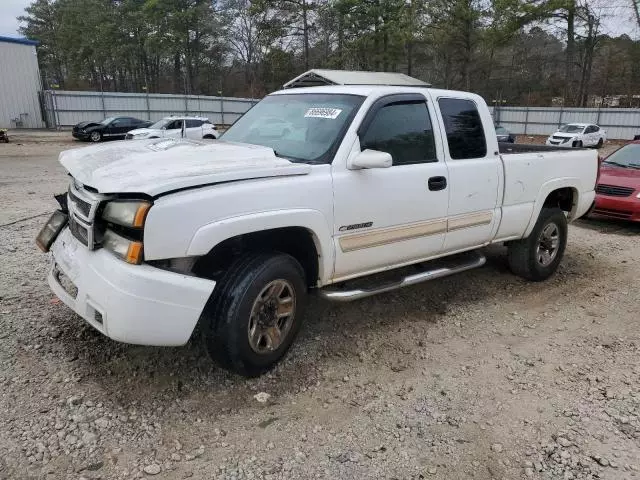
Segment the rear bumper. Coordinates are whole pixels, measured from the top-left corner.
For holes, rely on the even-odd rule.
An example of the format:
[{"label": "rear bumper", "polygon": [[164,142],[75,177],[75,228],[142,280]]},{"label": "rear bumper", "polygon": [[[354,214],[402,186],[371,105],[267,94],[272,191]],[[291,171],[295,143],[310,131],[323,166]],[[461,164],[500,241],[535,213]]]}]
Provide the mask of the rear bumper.
[{"label": "rear bumper", "polygon": [[640,199],[636,198],[636,192],[628,197],[613,197],[601,195],[596,195],[595,204],[591,214],[604,217],[640,222]]},{"label": "rear bumper", "polygon": [[130,265],[118,259],[103,249],[90,251],[70,234],[69,228],[65,228],[52,246],[53,264],[48,279],[51,289],[62,301],[95,328],[110,338],[121,342],[145,345],[176,346],[185,344],[189,339],[209,297],[215,286],[214,281],[169,272],[146,265]]}]

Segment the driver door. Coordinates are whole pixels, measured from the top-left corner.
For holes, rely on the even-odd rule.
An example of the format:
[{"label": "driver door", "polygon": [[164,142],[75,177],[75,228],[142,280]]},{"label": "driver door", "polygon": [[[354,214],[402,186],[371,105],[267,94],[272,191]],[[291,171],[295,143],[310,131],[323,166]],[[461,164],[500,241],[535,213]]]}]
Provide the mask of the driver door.
[{"label": "driver door", "polygon": [[446,233],[449,196],[447,167],[444,161],[441,142],[438,135],[434,135],[432,119],[436,118],[432,106],[423,94],[396,94],[383,97],[373,104],[358,131],[358,137],[349,157],[357,155],[366,148],[391,153],[393,161],[392,167],[350,170],[346,165],[332,165],[335,209],[334,226],[335,259],[334,282],[426,259],[441,253]]}]

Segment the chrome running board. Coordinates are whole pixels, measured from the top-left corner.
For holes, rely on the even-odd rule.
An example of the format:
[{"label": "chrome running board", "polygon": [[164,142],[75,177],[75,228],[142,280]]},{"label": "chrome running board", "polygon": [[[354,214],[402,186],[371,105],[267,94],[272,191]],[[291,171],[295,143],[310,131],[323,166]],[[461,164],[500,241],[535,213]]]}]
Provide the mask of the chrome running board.
[{"label": "chrome running board", "polygon": [[[473,251],[447,258],[447,257],[423,264],[419,264],[424,270],[418,273],[404,276],[396,280],[383,282],[367,287],[361,287],[349,288],[349,283],[357,280],[346,282],[339,286],[333,286],[320,289],[317,293],[323,298],[331,301],[346,302],[360,299],[435,279],[444,277],[482,266],[486,263],[486,257],[477,251]],[[430,268],[429,264],[438,263]]]}]

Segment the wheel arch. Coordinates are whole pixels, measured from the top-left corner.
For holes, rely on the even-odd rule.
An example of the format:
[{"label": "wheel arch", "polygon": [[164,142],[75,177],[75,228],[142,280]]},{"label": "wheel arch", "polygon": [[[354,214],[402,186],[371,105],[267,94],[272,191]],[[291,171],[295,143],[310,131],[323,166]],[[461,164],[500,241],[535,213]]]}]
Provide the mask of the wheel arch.
[{"label": "wheel arch", "polygon": [[228,256],[244,251],[259,251],[272,250],[290,254],[299,261],[305,270],[309,286],[323,285],[333,273],[333,252],[329,227],[322,214],[314,210],[288,210],[290,211],[267,212],[224,219],[202,227],[194,234],[186,254],[191,257],[203,257],[199,261],[201,269],[203,264],[218,265],[217,255]]},{"label": "wheel arch", "polygon": [[535,225],[543,207],[557,206],[567,213],[567,218],[569,222],[575,219],[580,199],[580,190],[578,187],[581,181],[577,178],[562,178],[550,181],[543,185],[536,199],[531,217],[524,236],[525,238],[529,236]]}]

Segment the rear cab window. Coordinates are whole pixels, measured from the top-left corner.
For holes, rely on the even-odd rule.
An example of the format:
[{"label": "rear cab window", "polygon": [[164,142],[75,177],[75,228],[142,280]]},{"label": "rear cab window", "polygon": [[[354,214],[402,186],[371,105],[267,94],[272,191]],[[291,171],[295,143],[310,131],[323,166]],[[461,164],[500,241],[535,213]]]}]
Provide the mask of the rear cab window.
[{"label": "rear cab window", "polygon": [[487,143],[483,125],[478,108],[475,102],[469,99],[449,98],[439,98],[438,103],[444,124],[450,156],[453,160],[484,158],[487,154]]}]

